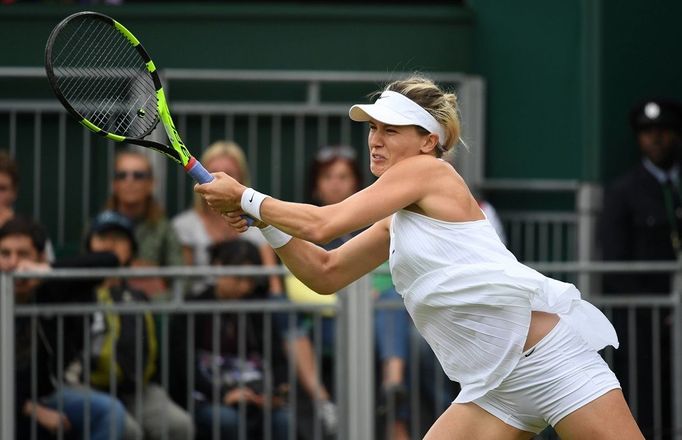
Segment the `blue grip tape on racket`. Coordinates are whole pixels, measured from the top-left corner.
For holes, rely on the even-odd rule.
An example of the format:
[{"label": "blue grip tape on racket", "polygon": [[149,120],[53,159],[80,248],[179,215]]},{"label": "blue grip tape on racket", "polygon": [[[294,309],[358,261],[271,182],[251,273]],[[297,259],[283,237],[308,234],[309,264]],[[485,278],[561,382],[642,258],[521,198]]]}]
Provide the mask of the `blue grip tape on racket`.
[{"label": "blue grip tape on racket", "polygon": [[[186,172],[197,182],[201,184],[208,183],[214,180],[214,178],[203,166],[199,161],[192,157],[185,167]],[[254,221],[251,217],[244,215],[242,217],[246,220],[248,225],[251,226],[253,225]]]}]

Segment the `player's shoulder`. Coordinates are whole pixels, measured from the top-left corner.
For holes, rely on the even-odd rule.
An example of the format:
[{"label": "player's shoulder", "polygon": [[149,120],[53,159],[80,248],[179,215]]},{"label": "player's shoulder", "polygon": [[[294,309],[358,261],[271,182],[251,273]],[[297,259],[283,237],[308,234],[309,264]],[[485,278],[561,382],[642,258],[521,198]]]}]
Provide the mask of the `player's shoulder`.
[{"label": "player's shoulder", "polygon": [[446,161],[427,154],[421,154],[405,159],[402,164],[404,168],[408,168],[413,171],[420,172],[447,172],[452,173],[453,169],[452,165]]}]

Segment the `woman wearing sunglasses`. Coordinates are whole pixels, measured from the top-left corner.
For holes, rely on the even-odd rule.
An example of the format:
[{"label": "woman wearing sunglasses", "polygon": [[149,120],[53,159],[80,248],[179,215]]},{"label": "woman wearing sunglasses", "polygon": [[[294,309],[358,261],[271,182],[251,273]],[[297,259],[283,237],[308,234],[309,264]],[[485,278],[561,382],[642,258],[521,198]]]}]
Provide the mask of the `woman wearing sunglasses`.
[{"label": "woman wearing sunglasses", "polygon": [[[139,247],[132,265],[141,267],[160,266],[178,266],[183,265],[182,250],[177,236],[158,201],[154,197],[153,193],[154,183],[154,178],[151,164],[147,156],[135,150],[123,150],[116,155],[115,159],[112,188],[112,193],[106,203],[105,209],[116,211],[132,220],[135,226],[135,234]],[[167,283],[161,278],[130,279],[130,283],[150,296],[159,295],[167,290]]]}]

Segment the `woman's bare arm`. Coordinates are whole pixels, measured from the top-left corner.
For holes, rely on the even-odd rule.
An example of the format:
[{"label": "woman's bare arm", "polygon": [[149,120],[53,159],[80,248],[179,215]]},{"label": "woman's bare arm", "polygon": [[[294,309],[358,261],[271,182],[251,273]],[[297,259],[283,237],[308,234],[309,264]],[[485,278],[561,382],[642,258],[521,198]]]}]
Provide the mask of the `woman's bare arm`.
[{"label": "woman's bare arm", "polygon": [[388,258],[390,238],[388,228],[390,217],[375,224],[360,234],[334,250],[328,251],[310,242],[295,238],[285,245],[275,250],[283,262],[298,279],[313,290],[321,294],[331,294],[346,286],[377,267]]}]

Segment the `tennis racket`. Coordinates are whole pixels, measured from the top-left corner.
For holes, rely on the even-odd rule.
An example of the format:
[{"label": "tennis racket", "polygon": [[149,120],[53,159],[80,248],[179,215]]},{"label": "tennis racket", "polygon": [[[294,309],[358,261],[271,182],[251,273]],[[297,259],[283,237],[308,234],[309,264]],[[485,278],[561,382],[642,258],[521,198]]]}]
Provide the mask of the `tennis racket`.
[{"label": "tennis racket", "polygon": [[[156,67],[148,53],[133,34],[121,24],[112,18],[100,13],[86,11],[69,15],[55,27],[48,38],[45,55],[45,68],[50,85],[59,100],[70,114],[88,129],[102,136],[117,142],[133,144],[159,151],[180,164],[196,182],[205,183],[212,181],[214,177],[189,152],[175,128]],[[160,119],[164,126],[170,145],[145,139],[156,127]]]}]

